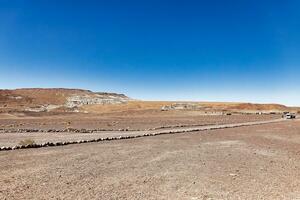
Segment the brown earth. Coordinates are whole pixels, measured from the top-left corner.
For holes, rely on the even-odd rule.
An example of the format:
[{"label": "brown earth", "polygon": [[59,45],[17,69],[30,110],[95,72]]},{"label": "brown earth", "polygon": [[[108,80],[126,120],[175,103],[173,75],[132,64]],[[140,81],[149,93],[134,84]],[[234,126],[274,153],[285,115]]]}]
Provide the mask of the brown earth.
[{"label": "brown earth", "polygon": [[174,134],[186,132],[188,133],[192,132],[208,130],[230,128],[237,127],[258,125],[260,124],[275,123],[280,121],[284,121],[287,119],[281,118],[279,119],[254,121],[252,122],[232,123],[228,124],[200,125],[190,126],[170,127],[166,127],[157,129],[143,130],[138,130],[132,131],[128,130],[112,131],[83,131],[82,129],[75,131],[72,129],[63,130],[59,132],[48,132],[34,131],[28,132],[28,129],[24,132],[13,132],[11,131],[0,134],[0,147],[10,147],[14,149],[21,145],[33,144],[41,145],[45,145],[48,143],[53,143],[54,146],[60,146],[67,143],[69,144],[74,142],[78,143],[99,142],[112,138],[117,139],[127,139],[128,136],[132,138],[136,137],[140,137],[155,136],[165,134]]},{"label": "brown earth", "polygon": [[[189,134],[166,135],[134,139],[46,148],[8,151],[0,152],[0,199],[295,199],[300,198],[299,152],[300,136],[300,122],[296,120],[237,128],[196,132]],[[0,144],[13,145],[24,139],[35,139],[39,142],[69,140],[78,140],[84,138],[93,138],[99,135],[72,132],[52,133],[47,131],[69,129],[79,131],[85,129],[113,130],[114,135],[119,129],[132,131],[137,130],[159,129],[166,130],[170,128],[228,124],[272,120],[281,118],[281,114],[260,114],[275,112],[294,111],[298,109],[276,104],[221,103],[213,102],[180,102],[178,103],[197,105],[195,110],[190,109],[161,111],[162,106],[170,106],[178,102],[148,101],[138,101],[130,99],[123,103],[84,105],[75,110],[64,108],[67,98],[73,95],[86,95],[91,96],[99,94],[87,90],[67,89],[22,89],[18,90],[0,90]],[[25,108],[51,105],[64,105],[52,111],[40,112],[28,112]],[[128,98],[121,94],[101,93],[105,98]],[[25,133],[34,129],[37,133]]]},{"label": "brown earth", "polygon": [[[295,108],[290,108],[286,106],[278,104],[263,104],[241,103],[229,103],[223,102],[225,103],[209,102],[182,102],[188,104],[193,103],[199,106],[203,112],[207,111],[208,112],[222,112],[220,111],[228,112],[232,111],[233,112],[242,112],[251,111],[255,112],[264,111],[269,112],[273,111],[277,112],[298,110]],[[162,101],[130,101],[125,104],[107,105],[91,105],[83,106],[81,110],[91,113],[101,113],[116,112],[132,110],[161,110],[161,107],[171,105],[178,102]]]},{"label": "brown earth", "polygon": [[[92,96],[100,93],[95,93],[87,90],[69,89],[53,89],[28,89],[6,90],[0,90],[0,129],[29,129],[31,128],[44,130],[49,129],[58,129],[73,128],[78,129],[82,128],[89,129],[110,129],[114,130],[123,129],[131,129],[129,130],[156,128],[163,126],[194,125],[220,124],[229,123],[237,123],[245,121],[252,121],[276,118],[276,115],[243,115],[246,113],[257,113],[261,111],[269,112],[274,111],[282,112],[292,109],[282,105],[272,104],[255,104],[239,103],[193,102],[191,103],[198,106],[196,110],[191,110],[187,109],[181,110],[160,111],[162,107],[178,103],[176,102],[154,101],[138,101],[130,99],[124,103],[116,103],[85,105],[75,109],[67,109],[65,106],[67,98],[73,95],[88,95]],[[26,111],[26,108],[37,108],[50,105],[54,106],[61,105],[62,107],[56,108],[52,111],[46,112],[38,112]],[[123,98],[127,98],[125,95],[112,93],[101,93],[103,95]],[[232,116],[223,117],[228,113],[233,114]],[[189,106],[191,102],[183,102]]]},{"label": "brown earth", "polygon": [[57,105],[66,103],[65,102],[67,97],[74,93],[79,94],[84,93],[89,91],[82,90],[76,89],[69,89],[55,88],[51,89],[37,88],[30,88],[28,89],[4,90],[0,90],[0,102],[7,105],[7,107],[20,106],[34,106],[42,104],[53,104]]},{"label": "brown earth", "polygon": [[58,108],[53,110],[52,112],[69,112],[74,110],[65,107],[67,102],[68,98],[74,96],[86,96],[95,97],[96,95],[100,95],[109,97],[110,96],[124,98],[128,98],[122,94],[99,92],[93,92],[89,90],[76,89],[56,88],[24,88],[26,89],[4,90],[0,90],[0,113],[6,113],[23,112],[30,108],[39,108],[43,106],[59,106]]},{"label": "brown earth", "polygon": [[[160,110],[162,106],[170,105],[177,102],[155,101],[139,101],[130,99],[123,94],[93,92],[88,90],[76,89],[54,88],[25,88],[27,89],[5,90],[0,90],[0,113],[22,114],[28,115],[37,113],[30,113],[28,109],[37,109],[49,106],[56,106],[50,109],[45,113],[41,113],[44,115],[50,115],[69,112],[80,111],[78,112],[101,113],[122,112],[130,110],[138,111],[141,110]],[[276,112],[291,111],[296,112],[300,110],[299,108],[291,108],[278,104],[262,104],[240,103],[210,102],[182,102],[185,103],[191,103],[199,105],[203,111],[213,112],[217,111],[222,112],[256,112],[260,111],[269,112]],[[86,96],[95,97],[98,93],[105,97],[110,98],[110,96],[117,98],[122,98],[128,100],[123,104],[105,103],[104,105],[100,104],[82,106],[76,110],[66,107],[67,99],[72,96]]]},{"label": "brown earth", "polygon": [[246,127],[207,131],[190,134],[167,135],[134,139],[57,147],[0,152],[0,199],[273,199],[300,199],[300,162],[299,158],[300,140],[300,121],[288,121],[278,123]]},{"label": "brown earth", "polygon": [[231,115],[213,114],[205,114],[201,111],[173,111],[163,112],[159,110],[141,110],[137,111],[129,110],[128,111],[97,114],[82,114],[78,113],[48,116],[25,116],[17,117],[13,115],[3,115],[0,119],[0,129],[10,130],[25,129],[36,129],[43,130],[54,129],[59,130],[68,128],[83,129],[96,129],[117,130],[122,129],[137,130],[141,130],[153,128],[180,126],[203,125],[218,124],[235,123],[266,120],[280,118],[282,115],[275,115],[235,114]]}]

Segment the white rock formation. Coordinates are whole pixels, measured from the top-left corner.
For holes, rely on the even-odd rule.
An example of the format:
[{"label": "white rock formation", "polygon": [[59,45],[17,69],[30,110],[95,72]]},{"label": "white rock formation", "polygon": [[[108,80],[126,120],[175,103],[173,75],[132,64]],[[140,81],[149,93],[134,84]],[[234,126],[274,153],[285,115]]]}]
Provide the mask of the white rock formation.
[{"label": "white rock formation", "polygon": [[110,95],[105,93],[103,94],[85,95],[75,95],[68,98],[67,97],[66,107],[71,108],[78,107],[84,105],[89,105],[98,104],[102,105],[107,104],[116,104],[125,103],[129,100],[126,96],[118,95]]}]

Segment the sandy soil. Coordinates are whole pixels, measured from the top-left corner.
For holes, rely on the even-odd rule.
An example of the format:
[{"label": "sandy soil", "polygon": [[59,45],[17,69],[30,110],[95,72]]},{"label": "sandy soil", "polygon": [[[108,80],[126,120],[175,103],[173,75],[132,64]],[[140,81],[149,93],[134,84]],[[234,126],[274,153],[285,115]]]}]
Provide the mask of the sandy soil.
[{"label": "sandy soil", "polygon": [[35,149],[0,152],[0,199],[300,199],[300,158],[300,121],[287,121],[278,123],[220,130],[205,131],[188,134],[165,135],[126,140]]}]

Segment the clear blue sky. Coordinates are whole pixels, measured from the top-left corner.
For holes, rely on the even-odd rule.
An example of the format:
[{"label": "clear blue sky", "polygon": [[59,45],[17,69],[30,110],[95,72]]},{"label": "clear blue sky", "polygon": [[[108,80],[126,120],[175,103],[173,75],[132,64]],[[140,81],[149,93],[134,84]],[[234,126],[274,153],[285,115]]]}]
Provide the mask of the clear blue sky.
[{"label": "clear blue sky", "polygon": [[149,100],[188,100],[211,101],[266,102],[282,103],[290,105],[300,105],[300,1],[296,0],[213,0],[199,1],[129,0],[84,1],[42,0],[0,0],[0,88],[39,87],[66,87],[90,89],[94,91],[108,91],[124,93],[134,98]]}]

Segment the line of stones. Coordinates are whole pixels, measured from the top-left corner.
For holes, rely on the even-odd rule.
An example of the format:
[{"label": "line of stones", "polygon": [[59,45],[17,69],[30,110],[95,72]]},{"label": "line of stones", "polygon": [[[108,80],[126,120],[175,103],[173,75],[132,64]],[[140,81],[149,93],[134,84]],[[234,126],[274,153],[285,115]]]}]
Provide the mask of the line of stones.
[{"label": "line of stones", "polygon": [[40,144],[39,144],[17,145],[12,147],[0,147],[0,151],[5,151],[21,149],[34,148],[48,147],[57,146],[63,146],[71,144],[94,143],[93,142],[109,141],[116,140],[130,139],[144,137],[162,135],[168,134],[185,133],[200,131],[213,130],[218,129],[233,128],[245,126],[258,125],[262,124],[278,122],[279,121],[264,121],[266,122],[249,123],[239,124],[235,124],[220,126],[205,128],[201,128],[185,130],[168,131],[152,133],[147,133],[140,135],[125,136],[111,137],[102,138],[87,140],[72,141],[66,142],[48,142]]},{"label": "line of stones", "polygon": [[[210,123],[208,124],[185,124],[177,125],[163,126],[145,129],[132,129],[128,128],[118,129],[77,129],[73,128],[59,129],[47,129],[49,130],[40,129],[0,129],[0,133],[37,133],[35,132],[44,133],[60,133],[64,132],[81,133],[94,133],[104,131],[149,131],[162,129],[171,128],[179,128],[188,127],[201,126],[220,125],[225,125],[226,123],[225,124],[221,123],[222,124],[216,124]],[[256,121],[251,121],[254,122],[258,122]]]},{"label": "line of stones", "polygon": [[180,128],[187,127],[200,126],[219,125],[217,124],[197,124],[185,125],[187,124],[183,125],[165,126],[145,129],[131,129],[127,128],[123,129],[76,129],[72,128],[62,129],[50,129],[46,130],[40,129],[0,129],[0,133],[37,133],[35,132],[44,133],[60,133],[64,132],[83,133],[91,133],[105,131],[147,131],[163,129],[168,128]]},{"label": "line of stones", "polygon": [[[102,131],[129,131],[129,129],[117,129],[119,130],[111,129],[78,129],[69,128],[65,129],[50,129],[46,130],[40,129],[0,129],[0,133],[37,133],[35,132],[44,133],[55,133],[66,132],[83,133],[90,133]],[[135,131],[139,131],[138,129],[136,130],[132,130]]]}]

